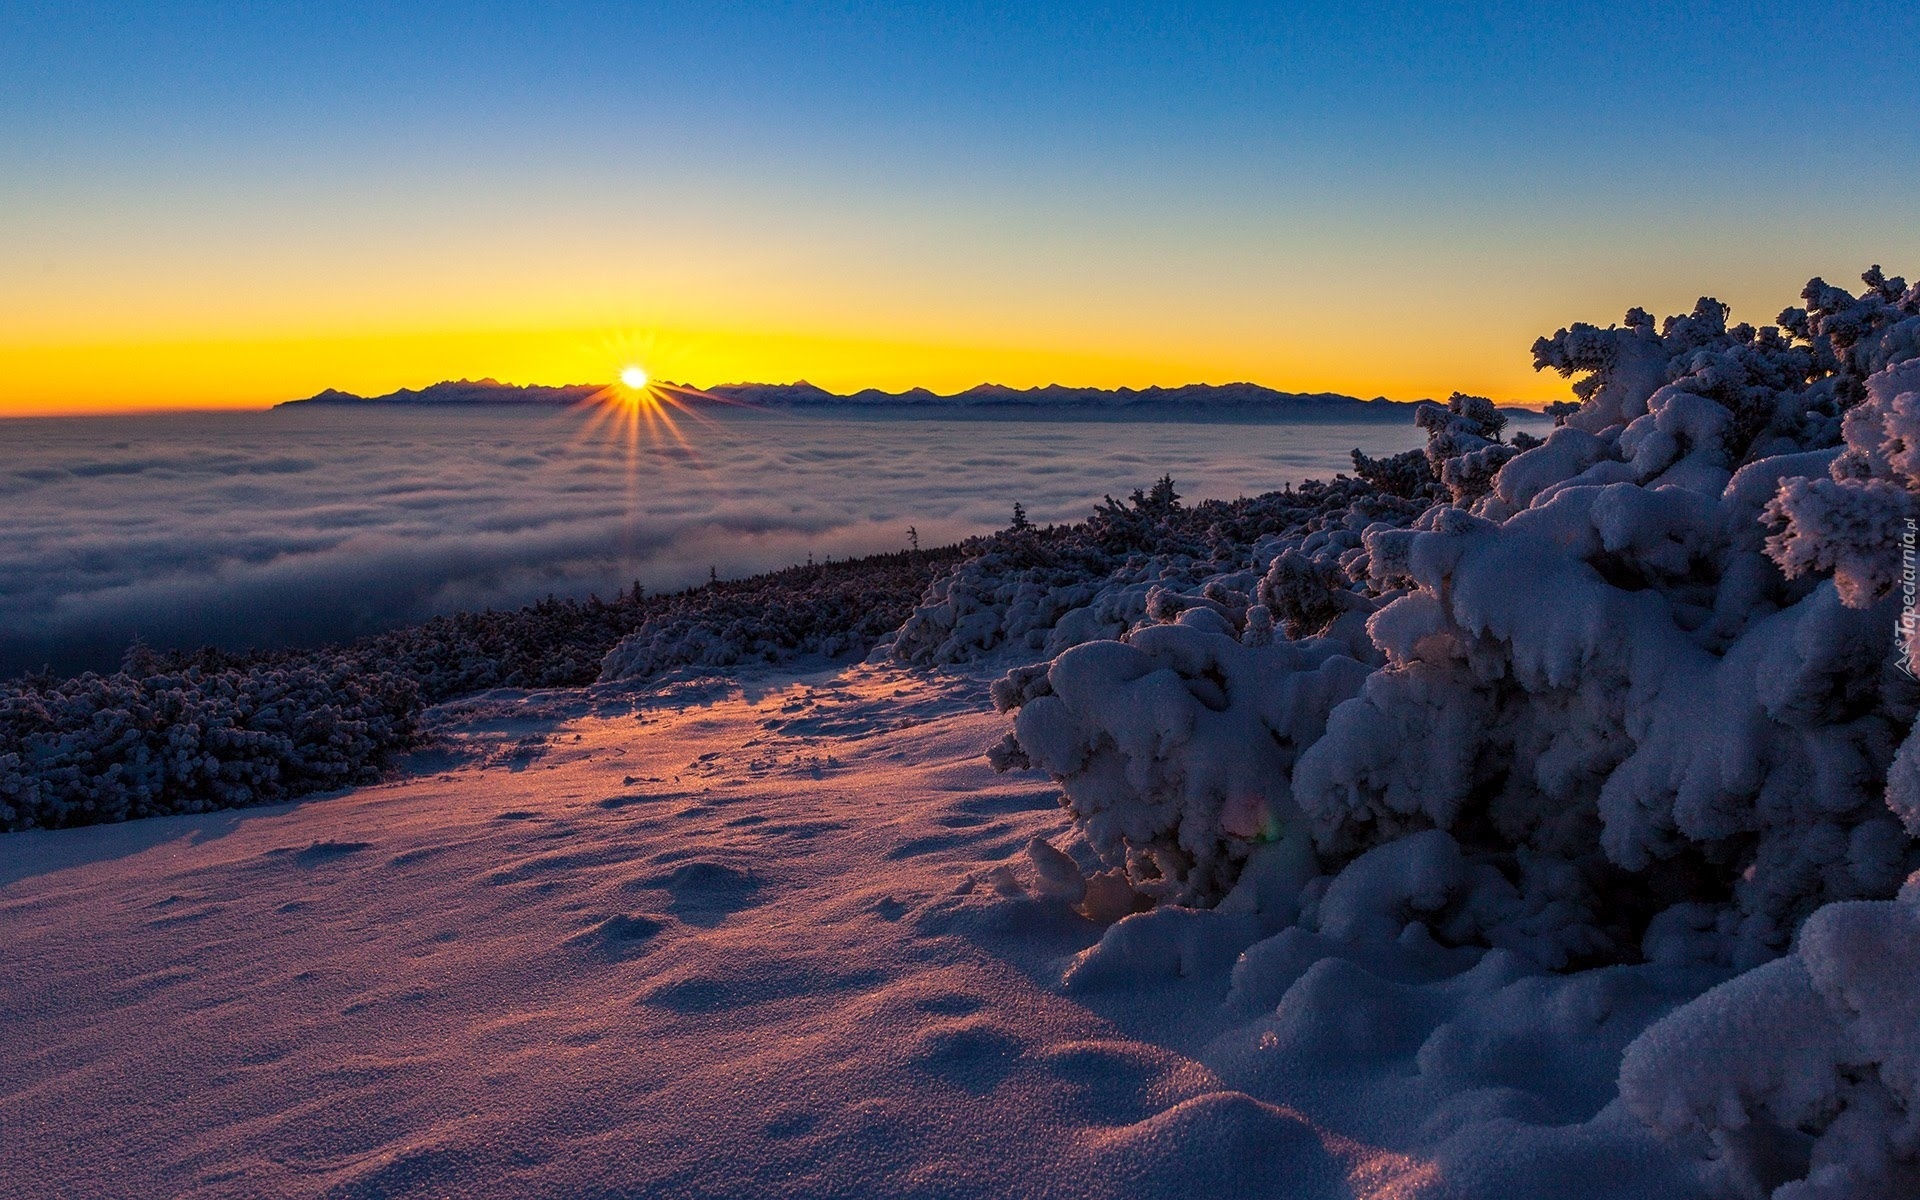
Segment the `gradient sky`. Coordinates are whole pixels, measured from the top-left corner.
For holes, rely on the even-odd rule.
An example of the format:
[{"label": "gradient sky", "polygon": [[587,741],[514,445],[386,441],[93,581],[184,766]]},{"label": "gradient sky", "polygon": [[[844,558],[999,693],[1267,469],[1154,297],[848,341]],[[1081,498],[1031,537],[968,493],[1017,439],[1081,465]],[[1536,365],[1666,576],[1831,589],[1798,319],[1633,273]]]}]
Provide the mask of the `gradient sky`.
[{"label": "gradient sky", "polygon": [[1666,313],[1715,293],[1747,320],[1769,321],[1814,273],[1851,285],[1869,262],[1920,273],[1920,134],[1910,77],[1920,48],[1920,5],[1593,5],[1341,5],[721,4],[199,5],[0,2],[0,413],[265,404],[333,386],[368,393],[463,376],[550,383],[604,380],[636,356],[656,375],[698,383],[806,378],[829,388],[1256,381],[1277,387],[1411,398],[1459,389],[1526,401],[1564,396],[1563,381],[1531,373],[1528,344],[1570,320],[1614,321],[1633,303]]}]

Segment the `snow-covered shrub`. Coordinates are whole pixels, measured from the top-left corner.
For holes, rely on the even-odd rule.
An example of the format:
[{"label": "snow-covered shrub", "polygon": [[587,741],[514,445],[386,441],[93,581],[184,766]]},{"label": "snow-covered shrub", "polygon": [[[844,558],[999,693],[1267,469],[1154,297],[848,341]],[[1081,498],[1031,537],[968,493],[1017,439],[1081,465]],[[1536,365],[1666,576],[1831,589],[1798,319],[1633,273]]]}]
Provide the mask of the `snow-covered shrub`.
[{"label": "snow-covered shrub", "polygon": [[91,823],[270,802],[374,779],[392,753],[412,745],[417,715],[425,706],[488,688],[582,686],[593,682],[611,660],[620,679],[697,662],[712,665],[806,653],[861,654],[908,615],[930,576],[948,568],[960,551],[950,548],[784,570],[667,595],[647,595],[638,588],[611,600],[547,600],[510,612],[484,611],[451,615],[340,647],[234,653],[211,650],[163,653],[136,646],[119,673],[66,679],[28,677],[0,682],[0,830]]},{"label": "snow-covered shrub", "polygon": [[[1275,620],[1311,620],[1348,609],[1345,601],[1293,587],[1287,574],[1262,584],[1287,548],[1329,572],[1360,555],[1361,529],[1373,524],[1403,525],[1426,507],[1439,487],[1421,452],[1375,461],[1355,451],[1359,479],[1340,476],[1247,499],[1181,506],[1169,480],[1122,503],[1110,498],[1085,523],[1025,532],[1008,531],[969,545],[973,555],[951,574],[933,581],[915,612],[884,648],[895,659],[920,665],[971,661],[1003,651],[1054,655],[1083,642],[1123,637],[1136,628],[1175,621],[1192,609],[1212,609],[1236,636],[1258,640]],[[1255,594],[1263,588],[1307,605],[1306,610],[1276,609]]]},{"label": "snow-covered shrub", "polygon": [[[1331,639],[1249,646],[1197,624],[1180,623],[1143,628],[1126,643],[1100,640],[1069,649],[1044,673],[1016,673],[994,690],[999,708],[1020,707],[1018,744],[1001,752],[1067,780],[1074,809],[1094,847],[1110,860],[1123,861],[1140,891],[1181,903],[1225,893],[1252,848],[1274,835],[1273,814],[1285,806],[1284,791],[1299,748],[1319,738],[1330,708],[1354,693],[1368,670]],[[1216,753],[1189,756],[1168,752],[1197,741]]]},{"label": "snow-covered shrub", "polygon": [[1920,515],[1913,496],[1920,483],[1920,357],[1883,369],[1866,380],[1864,401],[1847,412],[1844,422],[1844,449],[1833,461],[1825,477],[1792,479],[1770,500],[1764,514],[1773,532],[1767,541],[1766,551],[1790,577],[1831,573],[1848,604],[1867,607],[1892,594],[1905,566],[1898,550],[1911,523]]},{"label": "snow-covered shrub", "polygon": [[388,753],[410,742],[418,693],[411,681],[389,674],[366,675],[340,666],[304,664],[253,670],[170,670],[154,656],[134,651],[125,670],[111,676],[87,675],[70,680],[27,679],[0,694],[0,829],[64,826],[271,802],[371,779]]},{"label": "snow-covered shrub", "polygon": [[1629,1108],[1650,1126],[1677,1139],[1700,1139],[1727,1184],[1739,1195],[1780,1200],[1898,1200],[1920,1194],[1920,875],[1894,900],[1828,904],[1806,920],[1793,953],[1740,975],[1665,1016],[1627,1049],[1620,1072],[1621,1095]]},{"label": "snow-covered shrub", "polygon": [[1316,559],[1297,549],[1288,548],[1275,558],[1258,586],[1257,596],[1287,637],[1297,639],[1318,635],[1349,607],[1347,581],[1335,565]]},{"label": "snow-covered shrub", "polygon": [[1455,503],[1465,504],[1486,494],[1497,471],[1519,451],[1517,447],[1502,443],[1498,438],[1508,419],[1487,399],[1454,392],[1445,406],[1425,404],[1416,411],[1416,423],[1428,432],[1427,460],[1434,477],[1442,482]]},{"label": "snow-covered shrub", "polygon": [[996,695],[1019,714],[998,763],[1032,762],[1056,775],[1095,845],[1147,895],[1204,904],[1226,893],[1250,846],[1277,829],[1308,830],[1329,870],[1405,835],[1447,830],[1477,879],[1489,868],[1508,880],[1513,913],[1554,914],[1530,951],[1555,962],[1634,955],[1688,921],[1713,929],[1701,952],[1741,966],[1774,957],[1812,910],[1831,901],[1889,896],[1915,864],[1920,820],[1920,746],[1907,739],[1919,694],[1893,659],[1901,533],[1912,513],[1920,413],[1920,294],[1874,270],[1862,298],[1815,281],[1778,328],[1728,327],[1726,307],[1710,299],[1660,325],[1639,309],[1609,330],[1577,325],[1535,344],[1536,365],[1576,376],[1581,404],[1544,439],[1502,443],[1498,411],[1472,396],[1422,408],[1426,475],[1408,461],[1364,462],[1310,521],[1278,526],[1257,548],[1267,565],[1246,609],[1157,603],[1115,636],[1129,645],[1086,644],[1009,677]]},{"label": "snow-covered shrub", "polygon": [[951,550],[879,556],[859,560],[792,569],[743,581],[721,581],[676,597],[676,603],[650,616],[606,653],[598,674],[602,682],[643,678],[680,666],[724,667],[747,662],[784,662],[801,655],[864,656],[878,639],[896,629],[931,575],[953,560]]},{"label": "snow-covered shrub", "polygon": [[1352,453],[1356,476],[1380,491],[1407,500],[1420,500],[1430,502],[1445,496],[1426,450],[1418,449],[1376,460],[1355,449]]}]

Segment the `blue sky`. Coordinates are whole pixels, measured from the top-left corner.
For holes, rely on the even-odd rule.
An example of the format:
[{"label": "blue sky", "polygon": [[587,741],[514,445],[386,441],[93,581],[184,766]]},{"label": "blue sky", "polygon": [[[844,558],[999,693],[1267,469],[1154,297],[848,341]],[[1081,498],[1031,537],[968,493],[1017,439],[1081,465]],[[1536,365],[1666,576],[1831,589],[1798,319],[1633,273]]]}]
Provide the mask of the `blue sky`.
[{"label": "blue sky", "polygon": [[[1811,273],[1848,281],[1870,261],[1920,271],[1920,198],[1908,184],[1920,145],[1910,86],[1920,35],[1916,5],[1856,4],[1801,11],[1750,6],[1318,5],[110,5],[0,5],[0,261],[0,358],[61,346],[453,335],[461,330],[660,330],[668,342],[711,342],[704,366],[723,374],[727,352],[771,370],[771,337],[813,372],[891,384],[921,346],[936,384],[967,365],[1016,383],[1053,371],[1064,382],[1172,382],[1213,368],[1270,383],[1395,393],[1441,387],[1518,388],[1531,335],[1572,319],[1615,320],[1628,304],[1675,309],[1712,290],[1750,319],[1768,320]],[[1357,324],[1398,321],[1407,335],[1369,376]],[[475,372],[387,355],[375,374]],[[1424,315],[1473,325],[1447,341],[1414,328]]]}]

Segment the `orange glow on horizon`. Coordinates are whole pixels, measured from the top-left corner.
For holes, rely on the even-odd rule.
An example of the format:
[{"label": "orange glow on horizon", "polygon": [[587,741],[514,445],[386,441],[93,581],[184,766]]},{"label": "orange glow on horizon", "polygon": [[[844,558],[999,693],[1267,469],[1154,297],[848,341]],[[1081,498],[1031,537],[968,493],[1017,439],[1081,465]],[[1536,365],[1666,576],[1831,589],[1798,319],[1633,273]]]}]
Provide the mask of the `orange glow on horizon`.
[{"label": "orange glow on horizon", "polygon": [[1034,346],[1004,339],[956,340],[856,337],[830,333],[658,328],[648,335],[612,334],[585,329],[532,328],[154,341],[0,342],[0,417],[186,409],[262,409],[331,388],[371,396],[448,379],[488,377],[515,383],[570,384],[639,369],[643,387],[662,379],[718,383],[807,381],[843,395],[870,387],[896,392],[920,386],[948,394],[987,382],[1012,386],[1138,387],[1251,381],[1285,391],[1342,393],[1400,400],[1443,397],[1454,389],[1533,405],[1568,396],[1565,380],[1533,373],[1524,357],[1491,364],[1469,347],[1438,345],[1414,361],[1384,362],[1365,348],[1320,338],[1303,344],[1205,345],[1168,338],[1160,344]]}]

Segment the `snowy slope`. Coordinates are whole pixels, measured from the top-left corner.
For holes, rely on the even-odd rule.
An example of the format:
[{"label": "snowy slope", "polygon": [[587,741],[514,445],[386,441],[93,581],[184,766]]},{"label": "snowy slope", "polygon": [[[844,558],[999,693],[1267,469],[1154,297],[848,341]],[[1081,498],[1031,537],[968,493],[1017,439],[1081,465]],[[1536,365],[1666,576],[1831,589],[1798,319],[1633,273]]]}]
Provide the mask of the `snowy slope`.
[{"label": "snowy slope", "polygon": [[0,1010],[7,1014],[0,1081],[0,1196],[1472,1196],[1695,1195],[1692,1171],[1611,1100],[1621,1045],[1676,998],[1627,968],[1553,980],[1501,953],[1264,941],[1255,972],[1233,960],[1269,919],[1244,906],[1142,913],[1106,929],[1068,907],[1079,868],[1027,845],[1042,836],[1094,863],[1041,775],[994,775],[981,755],[1003,727],[985,705],[984,677],[859,666],[838,675],[752,676],[578,692],[498,693],[440,711],[441,739],[405,779],[290,806],[8,836],[0,844]]}]

